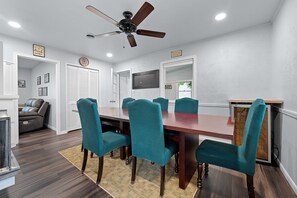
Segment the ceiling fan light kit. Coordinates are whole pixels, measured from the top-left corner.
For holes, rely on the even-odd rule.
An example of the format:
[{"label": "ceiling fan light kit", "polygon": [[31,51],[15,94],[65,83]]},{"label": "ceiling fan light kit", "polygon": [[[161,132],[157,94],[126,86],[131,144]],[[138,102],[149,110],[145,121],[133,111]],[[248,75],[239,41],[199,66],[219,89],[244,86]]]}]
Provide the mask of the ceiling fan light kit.
[{"label": "ceiling fan light kit", "polygon": [[124,11],[123,13],[124,19],[123,19],[119,22],[118,22],[112,18],[90,5],[86,6],[86,9],[98,16],[99,16],[104,19],[118,27],[121,31],[117,31],[106,33],[96,35],[92,34],[88,34],[85,36],[92,39],[95,38],[110,36],[119,34],[124,33],[127,35],[127,38],[131,47],[136,47],[137,45],[136,41],[134,37],[133,33],[136,33],[138,35],[154,37],[159,38],[163,38],[166,34],[165,32],[161,32],[153,31],[149,30],[137,29],[137,27],[154,9],[154,8],[150,3],[146,2],[145,2],[135,15],[133,16],[132,12],[128,11]]}]

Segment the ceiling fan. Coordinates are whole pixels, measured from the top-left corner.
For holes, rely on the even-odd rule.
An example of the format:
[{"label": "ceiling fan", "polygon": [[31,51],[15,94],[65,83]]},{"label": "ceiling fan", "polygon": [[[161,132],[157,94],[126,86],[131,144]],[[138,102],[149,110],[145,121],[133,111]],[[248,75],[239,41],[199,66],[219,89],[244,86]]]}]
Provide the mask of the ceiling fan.
[{"label": "ceiling fan", "polygon": [[146,36],[161,38],[165,38],[164,37],[166,33],[164,32],[150,31],[152,30],[137,29],[137,27],[154,9],[154,7],[149,3],[145,2],[132,19],[133,14],[129,11],[124,11],[122,16],[126,17],[119,22],[118,22],[94,7],[90,5],[86,6],[86,9],[95,14],[99,16],[118,27],[121,31],[115,31],[96,35],[92,34],[85,35],[89,38],[96,38],[110,36],[119,34],[124,33],[127,35],[127,38],[131,47],[133,47],[137,46],[137,44],[133,34],[131,33],[135,33],[139,35]]}]

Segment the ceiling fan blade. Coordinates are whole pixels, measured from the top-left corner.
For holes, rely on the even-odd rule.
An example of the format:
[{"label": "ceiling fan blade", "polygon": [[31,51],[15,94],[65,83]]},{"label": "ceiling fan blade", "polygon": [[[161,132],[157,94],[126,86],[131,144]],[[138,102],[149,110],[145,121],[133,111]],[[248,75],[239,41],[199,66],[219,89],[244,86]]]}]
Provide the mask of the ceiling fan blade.
[{"label": "ceiling fan blade", "polygon": [[162,38],[165,38],[163,37],[167,34],[164,32],[160,32],[147,30],[139,29],[135,32],[139,35],[148,36]]},{"label": "ceiling fan blade", "polygon": [[136,47],[137,46],[136,41],[133,35],[131,34],[127,36],[127,38],[129,42],[131,47]]},{"label": "ceiling fan blade", "polygon": [[103,18],[113,24],[117,26],[118,26],[118,22],[107,15],[100,11],[94,7],[90,5],[89,5],[85,7],[87,8],[86,9],[95,14],[98,16],[102,17]]},{"label": "ceiling fan blade", "polygon": [[154,7],[149,3],[147,2],[146,1],[134,16],[132,19],[132,22],[137,26],[154,10]]},{"label": "ceiling fan blade", "polygon": [[121,31],[113,31],[115,32],[111,32],[100,34],[94,35],[95,38],[104,37],[115,35],[122,33]]}]

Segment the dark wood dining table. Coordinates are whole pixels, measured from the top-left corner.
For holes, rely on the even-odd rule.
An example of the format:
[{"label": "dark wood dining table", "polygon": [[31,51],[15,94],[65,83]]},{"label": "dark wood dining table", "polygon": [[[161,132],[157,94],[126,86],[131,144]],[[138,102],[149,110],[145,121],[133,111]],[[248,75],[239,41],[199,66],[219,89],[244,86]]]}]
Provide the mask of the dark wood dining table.
[{"label": "dark wood dining table", "polygon": [[[179,146],[179,188],[185,189],[190,181],[196,169],[197,163],[195,157],[195,151],[199,144],[199,135],[203,135],[208,136],[226,139],[233,140],[234,124],[230,117],[222,116],[207,115],[197,114],[179,113],[169,112],[162,112],[163,119],[163,123],[164,129],[176,132],[178,142]],[[123,133],[129,134],[129,118],[127,109],[108,107],[103,107],[98,109],[102,123],[109,124],[114,126],[118,126]],[[125,159],[125,153],[123,149],[121,149],[121,159]]]}]

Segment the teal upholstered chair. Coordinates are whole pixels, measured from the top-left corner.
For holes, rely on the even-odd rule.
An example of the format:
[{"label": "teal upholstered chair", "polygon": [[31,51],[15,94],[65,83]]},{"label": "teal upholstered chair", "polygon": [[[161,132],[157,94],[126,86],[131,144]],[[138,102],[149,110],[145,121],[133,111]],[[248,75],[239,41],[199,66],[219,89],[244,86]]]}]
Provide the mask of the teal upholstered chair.
[{"label": "teal upholstered chair", "polygon": [[123,109],[127,109],[127,104],[135,100],[134,98],[128,97],[129,98],[124,98],[122,102],[122,107]]},{"label": "teal upholstered chair", "polygon": [[154,104],[155,103],[159,103],[161,105],[161,109],[162,111],[166,111],[167,113],[168,109],[168,106],[169,100],[161,97],[160,97],[153,99]]},{"label": "teal upholstered chair", "polygon": [[256,154],[258,143],[258,141],[266,109],[265,102],[261,99],[257,99],[252,105],[249,110],[244,129],[244,133],[242,141],[242,145],[239,146],[208,140],[203,141],[196,151],[196,158],[198,162],[198,178],[197,185],[200,189],[202,186],[202,163],[205,163],[205,175],[209,174],[208,173],[208,164],[212,164],[223,167],[238,171],[246,174],[247,178],[247,184],[250,197],[254,197],[253,177],[255,172],[256,158]]},{"label": "teal upholstered chair", "polygon": [[[117,148],[126,146],[126,152],[128,151],[128,147],[130,144],[130,140],[129,136],[112,132],[108,132],[102,133],[101,124],[98,111],[97,106],[94,102],[92,102],[88,99],[80,99],[77,103],[77,105],[81,122],[83,134],[84,157],[82,167],[82,174],[85,170],[88,156],[88,151],[95,153],[99,158],[98,174],[96,183],[99,184],[101,180],[103,168],[103,163],[104,155],[109,152]],[[127,155],[126,162],[128,162],[128,155]]]},{"label": "teal upholstered chair", "polygon": [[176,168],[178,165],[178,158],[177,157],[178,147],[176,143],[171,141],[165,141],[164,136],[162,116],[161,109],[160,105],[159,105],[147,100],[141,99],[128,104],[128,109],[130,124],[131,139],[132,153],[132,172],[131,183],[133,184],[135,180],[135,176],[136,168],[137,157],[145,159],[160,165],[161,169],[161,177],[160,196],[163,196],[164,192],[165,184],[165,166],[171,157],[175,154],[176,160]]},{"label": "teal upholstered chair", "polygon": [[187,113],[197,114],[198,113],[198,109],[199,101],[191,98],[180,98],[182,99],[177,99],[175,102],[175,107],[174,112],[178,112]]}]

